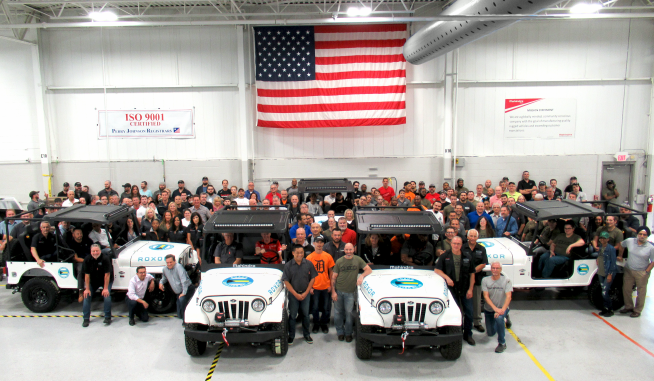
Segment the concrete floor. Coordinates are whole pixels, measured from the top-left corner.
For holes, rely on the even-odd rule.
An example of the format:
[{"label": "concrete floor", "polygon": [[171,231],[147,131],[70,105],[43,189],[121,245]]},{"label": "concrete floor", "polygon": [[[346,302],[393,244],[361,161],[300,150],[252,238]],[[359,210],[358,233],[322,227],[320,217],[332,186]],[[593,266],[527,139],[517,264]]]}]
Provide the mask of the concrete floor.
[{"label": "concrete floor", "polygon": [[[236,376],[240,380],[310,379],[314,381],[345,378],[394,380],[421,379],[458,379],[547,380],[546,371],[553,380],[652,380],[654,367],[654,300],[648,296],[645,312],[637,319],[617,315],[606,320],[644,348],[638,346],[594,315],[585,293],[562,293],[552,290],[539,292],[516,292],[511,304],[513,329],[534,359],[507,333],[507,352],[495,355],[496,339],[477,332],[474,336],[478,344],[473,348],[465,343],[461,358],[454,362],[445,361],[436,350],[416,348],[399,355],[397,349],[376,349],[372,360],[363,362],[356,358],[353,343],[338,342],[332,325],[329,335],[313,334],[314,345],[303,343],[299,324],[296,341],[284,358],[272,357],[268,346],[256,347],[241,345],[224,348],[215,369],[214,380]],[[154,318],[149,322],[130,327],[126,318],[115,318],[110,327],[104,327],[101,318],[92,318],[90,328],[81,328],[82,318],[19,318],[1,317],[0,322],[0,378],[5,381],[22,380],[38,377],[55,380],[109,380],[136,378],[143,380],[205,380],[218,346],[209,347],[202,357],[192,358],[186,354],[180,320],[173,318]],[[33,315],[22,304],[20,296],[5,289],[2,281],[0,292],[0,310],[3,315]],[[81,314],[81,304],[63,301],[51,315]],[[113,314],[126,314],[125,303],[114,303]],[[100,314],[101,300],[94,303],[93,314]],[[654,296],[654,281],[649,286],[649,295]],[[541,370],[534,361],[539,361]]]}]

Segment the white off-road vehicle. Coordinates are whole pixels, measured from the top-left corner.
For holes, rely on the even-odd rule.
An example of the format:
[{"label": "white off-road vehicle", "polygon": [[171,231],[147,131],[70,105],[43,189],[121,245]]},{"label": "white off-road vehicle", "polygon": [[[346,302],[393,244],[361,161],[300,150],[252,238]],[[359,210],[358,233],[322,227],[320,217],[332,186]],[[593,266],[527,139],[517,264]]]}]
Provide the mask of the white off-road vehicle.
[{"label": "white off-road vehicle", "polygon": [[[460,358],[462,347],[461,312],[451,294],[444,279],[435,273],[432,267],[404,266],[381,266],[373,265],[371,273],[358,288],[358,300],[356,320],[356,354],[359,359],[371,359],[373,344],[388,346],[428,346],[439,347],[442,356],[450,361]],[[363,209],[356,212],[358,240],[358,253],[362,250],[361,245],[367,234],[408,234],[437,235],[441,233],[442,228],[432,212],[409,212],[401,210],[370,211]],[[433,263],[433,253],[421,252],[414,255],[414,262]]]},{"label": "white off-road vehicle", "polygon": [[[29,229],[18,237],[19,244],[7,262],[8,280],[6,287],[20,293],[24,304],[29,310],[40,313],[53,311],[57,307],[62,294],[76,292],[78,288],[78,280],[72,260],[74,253],[67,245],[57,224],[63,221],[80,224],[99,223],[111,238],[107,226],[131,215],[129,208],[124,206],[76,205],[44,216],[43,220],[56,227],[52,233],[56,238],[59,261],[55,262],[45,262],[42,268],[35,262],[30,252],[31,239],[33,234],[39,233],[37,225]],[[175,256],[177,262],[186,267],[190,275],[195,274],[195,267],[198,261],[197,255],[188,244],[148,241],[143,241],[140,236],[118,248],[112,248],[112,261],[114,277],[112,292],[126,292],[131,278],[136,274],[136,267],[145,266],[148,272],[158,281],[165,266],[165,256],[171,254]],[[149,310],[154,313],[163,313],[172,310],[175,305],[174,295],[168,286],[162,293],[157,286],[152,296]],[[21,215],[15,217],[20,220]],[[109,238],[113,247],[113,240]]]},{"label": "white off-road vehicle", "polygon": [[[596,262],[597,254],[590,245],[590,230],[587,232],[577,226],[575,233],[585,240],[586,245],[572,250],[571,257],[565,264],[555,267],[551,277],[546,279],[542,278],[538,266],[539,257],[534,252],[544,245],[536,241],[539,235],[535,234],[531,243],[524,243],[513,237],[503,238],[481,239],[477,242],[486,248],[489,264],[496,261],[502,263],[502,273],[511,280],[515,289],[534,288],[579,288],[588,287],[589,300],[597,309],[602,309],[603,303],[601,287],[597,274],[598,267]],[[577,220],[581,218],[589,218],[591,222],[596,216],[607,216],[603,210],[594,207],[589,203],[563,200],[561,201],[534,201],[516,204],[515,211],[538,221],[557,220],[561,234],[563,234],[563,222],[568,219]],[[622,273],[618,273],[612,284],[610,292],[614,310],[621,308],[624,304],[622,293]],[[483,271],[490,273],[490,264]],[[619,215],[619,213],[609,213],[608,215]],[[635,213],[643,214],[634,210]],[[543,255],[548,255],[548,251]]]},{"label": "white off-road vehicle", "polygon": [[[185,329],[184,333],[186,350],[190,356],[198,356],[205,352],[207,344],[223,342],[229,345],[235,343],[270,344],[273,354],[280,356],[286,355],[288,348],[288,313],[286,309],[286,290],[282,281],[283,264],[262,264],[259,256],[257,264],[248,264],[228,265],[212,264],[210,260],[217,244],[222,238],[221,233],[234,233],[236,242],[247,240],[261,239],[261,233],[265,232],[275,234],[284,243],[289,216],[286,210],[222,210],[213,214],[205,225],[205,239],[203,247],[204,259],[200,283],[186,309],[184,317]],[[245,257],[255,257],[253,252],[246,252],[244,244]]]}]

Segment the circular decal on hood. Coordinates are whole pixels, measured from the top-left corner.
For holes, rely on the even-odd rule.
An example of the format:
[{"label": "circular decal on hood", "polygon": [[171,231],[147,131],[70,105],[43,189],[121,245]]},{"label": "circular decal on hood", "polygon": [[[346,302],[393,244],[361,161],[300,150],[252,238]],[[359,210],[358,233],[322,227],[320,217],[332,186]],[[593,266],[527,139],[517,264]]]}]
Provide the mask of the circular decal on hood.
[{"label": "circular decal on hood", "polygon": [[58,275],[62,278],[67,278],[69,275],[69,270],[67,268],[63,267],[58,270]]},{"label": "circular decal on hood", "polygon": [[227,278],[221,283],[225,286],[230,287],[242,287],[250,285],[253,283],[253,279],[249,277],[243,276],[233,276],[228,278]]},{"label": "circular decal on hood", "polygon": [[494,243],[489,241],[478,241],[479,244],[486,248],[493,247],[494,245]]},{"label": "circular decal on hood", "polygon": [[589,266],[585,264],[582,264],[578,266],[577,270],[580,275],[586,275],[589,271]]},{"label": "circular decal on hood", "polygon": [[405,289],[415,289],[419,288],[423,286],[422,282],[416,279],[412,278],[396,278],[391,281],[391,285],[398,288]]},{"label": "circular decal on hood", "polygon": [[174,248],[174,246],[173,245],[165,244],[156,244],[158,245],[153,245],[149,246],[149,249],[154,250],[168,250]]}]

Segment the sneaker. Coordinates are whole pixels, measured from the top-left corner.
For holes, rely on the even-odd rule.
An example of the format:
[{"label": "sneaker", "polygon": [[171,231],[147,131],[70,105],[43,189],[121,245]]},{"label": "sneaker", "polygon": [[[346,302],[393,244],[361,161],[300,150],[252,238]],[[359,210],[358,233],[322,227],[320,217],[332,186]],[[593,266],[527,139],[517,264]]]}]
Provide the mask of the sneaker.
[{"label": "sneaker", "polygon": [[636,318],[640,317],[641,314],[637,312],[633,312],[629,315],[631,316],[629,317]]},{"label": "sneaker", "polygon": [[84,327],[88,327],[90,323],[90,321],[88,320],[83,320],[83,322],[82,326]]},{"label": "sneaker", "polygon": [[602,309],[601,312],[598,313],[599,316],[606,316],[604,315],[608,312],[607,311],[606,309]]},{"label": "sneaker", "polygon": [[294,338],[290,337],[288,339],[288,345],[293,345]]},{"label": "sneaker", "polygon": [[106,317],[103,322],[106,325],[110,325],[111,323],[111,317]]},{"label": "sneaker", "polygon": [[352,342],[353,338],[351,335],[349,335],[345,337],[345,341],[348,343]]},{"label": "sneaker", "polygon": [[344,335],[338,335],[338,340],[340,341],[344,341],[345,337]]},{"label": "sneaker", "polygon": [[498,344],[498,345],[495,350],[495,353],[503,353],[506,349],[507,348],[506,344]]},{"label": "sneaker", "polygon": [[603,316],[608,318],[609,317],[613,316],[614,314],[614,312],[610,310],[607,310]]},{"label": "sneaker", "polygon": [[485,332],[485,328],[480,324],[476,325],[474,327],[478,332],[483,333]]},{"label": "sneaker", "polygon": [[313,325],[312,333],[314,333],[314,334],[319,332],[319,326],[316,324]]},{"label": "sneaker", "polygon": [[625,308],[622,309],[618,312],[621,314],[625,314],[633,312],[633,309],[630,309],[625,307]]},{"label": "sneaker", "polygon": [[476,343],[472,336],[464,336],[463,339],[463,341],[467,342],[469,345],[474,346],[476,345]]},{"label": "sneaker", "polygon": [[130,319],[129,321],[129,325],[132,326],[136,325],[135,324],[135,320],[134,319]]},{"label": "sneaker", "polygon": [[324,334],[328,334],[329,333],[329,329],[328,325],[322,325],[321,327],[322,331]]},{"label": "sneaker", "polygon": [[305,336],[304,338],[306,343],[309,344],[313,344],[313,338],[312,340],[311,336]]},{"label": "sneaker", "polygon": [[507,316],[505,325],[507,329],[510,329],[512,327],[512,323],[509,317],[508,318]]}]

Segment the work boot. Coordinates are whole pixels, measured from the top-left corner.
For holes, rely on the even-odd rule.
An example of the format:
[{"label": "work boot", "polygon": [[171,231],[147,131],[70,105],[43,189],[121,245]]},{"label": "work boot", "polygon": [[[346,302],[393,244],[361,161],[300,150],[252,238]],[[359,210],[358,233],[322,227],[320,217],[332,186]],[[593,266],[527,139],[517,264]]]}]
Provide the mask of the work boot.
[{"label": "work boot", "polygon": [[89,326],[90,322],[89,320],[83,320],[83,322],[82,326],[86,328],[87,327]]},{"label": "work boot", "polygon": [[111,317],[105,317],[104,321],[103,322],[104,324],[108,326],[109,325],[111,324]]},{"label": "work boot", "polygon": [[135,319],[131,318],[133,319],[129,319],[129,324],[130,326],[134,326],[135,324]]},{"label": "work boot", "polygon": [[485,332],[485,328],[480,324],[478,324],[473,327],[479,332],[483,333]]},{"label": "work boot", "polygon": [[463,339],[466,342],[470,345],[473,346],[477,345],[476,344],[475,340],[471,337],[473,336],[464,336]]}]

